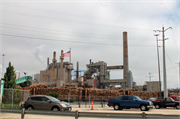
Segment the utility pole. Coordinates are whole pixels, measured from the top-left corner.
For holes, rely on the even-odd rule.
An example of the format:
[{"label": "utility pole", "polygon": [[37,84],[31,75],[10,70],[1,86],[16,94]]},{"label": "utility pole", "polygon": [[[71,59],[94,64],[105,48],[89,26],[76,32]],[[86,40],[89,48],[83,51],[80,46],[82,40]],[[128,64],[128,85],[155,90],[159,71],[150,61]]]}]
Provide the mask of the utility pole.
[{"label": "utility pole", "polygon": [[172,29],[171,27],[170,27],[165,30],[164,31],[164,27],[162,27],[162,31],[158,30],[154,30],[156,33],[156,31],[161,32],[162,32],[162,36],[163,46],[163,78],[164,84],[163,82],[164,88],[164,98],[168,97],[167,85],[166,72],[166,68],[165,55],[165,40],[164,36],[165,38],[164,32],[171,28]]},{"label": "utility pole", "polygon": [[160,68],[159,55],[159,50],[158,39],[158,35],[160,34],[156,34],[153,36],[156,36],[157,46],[157,52],[158,62],[158,66],[159,80],[159,87],[160,95],[160,99],[162,99],[161,92],[161,81]]},{"label": "utility pole", "polygon": [[[180,84],[180,61],[179,63],[179,84]],[[179,89],[180,89],[180,85],[179,85]]]},{"label": "utility pole", "polygon": [[175,63],[179,65],[179,87],[178,87],[180,90],[180,61],[179,63]]},{"label": "utility pole", "polygon": [[[71,47],[70,50],[70,66],[69,64],[70,68],[69,71],[70,69],[69,73],[70,71],[69,82],[69,90],[68,101],[70,104],[71,91]],[[72,65],[72,67],[73,67],[73,66]]]}]

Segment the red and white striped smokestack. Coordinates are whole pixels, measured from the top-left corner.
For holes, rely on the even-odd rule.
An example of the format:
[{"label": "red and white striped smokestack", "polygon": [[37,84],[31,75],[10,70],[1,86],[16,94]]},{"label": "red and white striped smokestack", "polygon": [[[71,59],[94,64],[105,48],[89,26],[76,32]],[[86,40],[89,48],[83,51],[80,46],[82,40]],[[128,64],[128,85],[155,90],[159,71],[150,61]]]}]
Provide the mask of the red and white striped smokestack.
[{"label": "red and white striped smokestack", "polygon": [[[124,78],[127,82],[128,78],[128,73],[129,69],[128,60],[128,45],[127,36],[127,32],[123,32],[123,70],[124,68],[123,72]],[[127,84],[126,85],[127,87]]]}]

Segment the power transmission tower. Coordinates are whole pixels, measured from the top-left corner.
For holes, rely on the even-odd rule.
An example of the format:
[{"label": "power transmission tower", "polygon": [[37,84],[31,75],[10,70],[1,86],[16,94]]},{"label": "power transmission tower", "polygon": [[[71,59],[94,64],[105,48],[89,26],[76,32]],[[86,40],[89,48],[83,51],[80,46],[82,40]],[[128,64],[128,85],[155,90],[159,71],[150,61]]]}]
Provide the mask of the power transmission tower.
[{"label": "power transmission tower", "polygon": [[163,78],[164,84],[163,82],[164,88],[164,98],[168,97],[167,85],[166,74],[166,68],[165,55],[165,40],[164,36],[165,38],[164,32],[171,28],[172,29],[171,27],[168,28],[164,30],[164,27],[162,27],[162,31],[160,30],[154,30],[155,32],[159,31],[157,32],[162,32],[162,36],[163,46]]},{"label": "power transmission tower", "polygon": [[149,74],[150,85],[150,91],[152,91],[151,88],[152,90],[151,83],[151,77],[154,77],[150,75],[152,74],[150,73]]},{"label": "power transmission tower", "polygon": [[[152,74],[150,73],[149,72],[149,76],[145,76],[149,78],[150,88],[149,90],[150,92],[152,87],[151,86],[151,77],[154,77],[150,75]],[[148,90],[148,89],[147,88],[147,90]]]}]

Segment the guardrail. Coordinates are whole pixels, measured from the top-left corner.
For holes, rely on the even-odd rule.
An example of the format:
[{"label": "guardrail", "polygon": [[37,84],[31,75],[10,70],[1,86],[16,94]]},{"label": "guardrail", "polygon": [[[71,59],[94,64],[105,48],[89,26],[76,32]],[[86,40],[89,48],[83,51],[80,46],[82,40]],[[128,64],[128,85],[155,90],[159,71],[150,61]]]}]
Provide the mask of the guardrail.
[{"label": "guardrail", "polygon": [[123,118],[143,118],[141,119],[148,118],[156,118],[160,119],[158,118],[167,119],[179,119],[179,115],[170,115],[154,114],[148,114],[144,112],[135,114],[128,113],[128,114],[123,113],[125,114],[119,113],[107,113],[91,112],[78,112],[78,110],[69,112],[67,111],[57,111],[59,112],[52,111],[36,110],[25,110],[23,107],[21,110],[9,109],[2,109],[0,110],[1,112],[10,113],[17,113],[21,114],[21,119],[24,119],[25,115],[26,114],[30,114],[45,115],[60,116],[75,117],[75,119],[78,119],[78,117],[84,117],[101,118],[120,118],[118,119]]}]

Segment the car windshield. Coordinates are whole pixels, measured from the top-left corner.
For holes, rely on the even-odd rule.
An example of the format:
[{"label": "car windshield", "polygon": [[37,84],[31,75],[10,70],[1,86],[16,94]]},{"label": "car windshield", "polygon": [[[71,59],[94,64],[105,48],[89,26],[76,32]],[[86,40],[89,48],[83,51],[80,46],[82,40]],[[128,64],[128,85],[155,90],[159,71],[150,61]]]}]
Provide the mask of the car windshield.
[{"label": "car windshield", "polygon": [[47,97],[53,102],[59,102],[61,101],[56,98],[49,96]]},{"label": "car windshield", "polygon": [[137,100],[143,100],[137,96],[135,96]]},{"label": "car windshield", "polygon": [[173,102],[175,100],[171,98],[170,98]]}]

